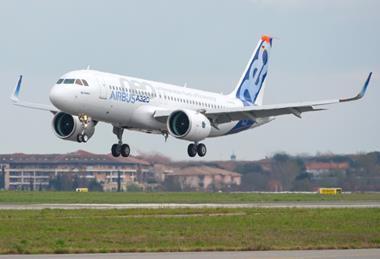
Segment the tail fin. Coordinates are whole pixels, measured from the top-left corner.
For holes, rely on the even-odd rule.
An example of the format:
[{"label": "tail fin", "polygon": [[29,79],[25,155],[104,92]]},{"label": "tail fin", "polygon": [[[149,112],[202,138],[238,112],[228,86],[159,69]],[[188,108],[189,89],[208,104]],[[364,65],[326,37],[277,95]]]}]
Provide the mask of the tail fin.
[{"label": "tail fin", "polygon": [[265,81],[267,74],[268,68],[268,64],[270,52],[272,45],[272,38],[263,34],[244,72],[241,77],[237,86],[231,95],[235,96],[243,102],[244,106],[257,105],[262,105]]}]

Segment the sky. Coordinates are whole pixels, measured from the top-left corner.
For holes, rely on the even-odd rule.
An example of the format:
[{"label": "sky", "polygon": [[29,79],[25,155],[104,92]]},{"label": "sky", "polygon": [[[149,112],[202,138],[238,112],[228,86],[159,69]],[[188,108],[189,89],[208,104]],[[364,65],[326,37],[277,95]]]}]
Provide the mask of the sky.
[{"label": "sky", "polygon": [[[0,110],[1,118],[0,153],[65,153],[82,149],[96,153],[109,153],[111,145],[117,141],[110,125],[103,123],[98,124],[94,135],[87,144],[64,141],[55,136],[51,127],[52,113],[21,108],[12,105],[9,98],[20,74],[24,76],[23,88],[20,96],[22,100],[49,104],[49,90],[58,78],[68,71],[85,68],[89,65],[93,69],[181,85],[209,91],[228,93],[234,89],[261,35],[266,34],[274,36],[263,104],[319,100],[356,95],[370,71],[374,73],[365,99],[355,102],[329,106],[327,111],[303,114],[302,120],[290,115],[279,117],[271,123],[255,129],[224,137],[204,140],[208,150],[206,157],[194,160],[225,160],[234,152],[238,159],[249,160],[260,159],[278,152],[286,152],[294,155],[324,153],[353,153],[374,151],[380,148],[379,84],[380,64],[380,1],[372,0],[225,0],[193,0],[189,1],[151,0],[118,1],[114,0],[69,0],[61,1],[39,0],[1,0],[0,5]],[[171,138],[165,143],[163,136],[126,131],[123,141],[131,145],[132,154],[149,153],[160,153],[177,160],[188,159],[186,150],[188,142]]]}]

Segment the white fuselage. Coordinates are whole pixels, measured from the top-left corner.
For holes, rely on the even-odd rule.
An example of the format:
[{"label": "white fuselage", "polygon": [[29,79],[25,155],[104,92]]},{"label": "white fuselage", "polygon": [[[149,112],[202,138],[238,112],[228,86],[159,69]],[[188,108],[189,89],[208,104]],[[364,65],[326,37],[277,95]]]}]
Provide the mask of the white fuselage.
[{"label": "white fuselage", "polygon": [[[118,127],[146,132],[157,133],[167,132],[167,124],[156,120],[153,116],[156,111],[163,110],[177,110],[184,109],[196,111],[200,111],[204,110],[208,111],[225,109],[237,107],[243,107],[242,101],[230,95],[225,95],[168,84],[91,70],[79,70],[70,72],[61,77],[64,79],[84,79],[88,82],[88,86],[73,84],[65,84],[63,83],[54,85],[50,93],[50,100],[57,108],[66,113],[77,115],[85,114],[89,116],[94,120],[106,122]],[[219,124],[217,129],[212,127],[209,137],[221,136],[234,133],[251,128],[256,127],[268,122],[268,119],[261,119],[254,122],[249,120]]]}]

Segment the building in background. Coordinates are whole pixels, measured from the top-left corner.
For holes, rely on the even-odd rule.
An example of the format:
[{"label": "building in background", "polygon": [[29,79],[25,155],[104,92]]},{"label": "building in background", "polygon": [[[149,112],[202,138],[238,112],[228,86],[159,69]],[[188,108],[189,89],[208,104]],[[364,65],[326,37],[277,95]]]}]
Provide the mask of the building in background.
[{"label": "building in background", "polygon": [[[107,191],[126,190],[129,184],[140,184],[140,180],[144,179],[145,175],[149,175],[151,168],[150,164],[143,160],[130,157],[126,158],[115,158],[110,155],[99,155],[80,150],[76,152],[65,154],[39,154],[29,155],[20,153],[14,154],[0,155],[0,167],[3,173],[4,189],[9,190],[42,190],[51,189],[54,183],[64,189],[74,189],[77,187],[88,187],[83,185],[96,184],[100,186],[102,190]],[[76,185],[71,188],[69,184],[65,187],[63,186],[68,179]]]},{"label": "building in background", "polygon": [[311,175],[318,176],[324,174],[334,173],[338,173],[345,174],[350,167],[350,164],[347,162],[332,162],[334,161],[326,162],[322,162],[313,161],[305,163],[306,173],[313,174]]},{"label": "building in background", "polygon": [[241,184],[241,177],[238,173],[220,168],[207,166],[179,166],[175,163],[165,164],[154,164],[145,160],[131,157],[125,158],[115,158],[109,155],[94,154],[80,150],[72,153],[62,154],[24,154],[20,153],[0,155],[0,167],[3,173],[3,186],[5,190],[54,190],[73,191],[77,188],[87,188],[91,191],[95,190],[100,191],[152,190],[193,191],[207,191],[230,190]]},{"label": "building in background", "polygon": [[172,172],[166,170],[164,181],[169,189],[173,190],[177,190],[198,191],[211,191],[228,190],[238,186],[241,184],[241,175],[235,172],[230,171],[214,167],[204,166],[189,166],[191,167],[178,168],[172,169]]}]

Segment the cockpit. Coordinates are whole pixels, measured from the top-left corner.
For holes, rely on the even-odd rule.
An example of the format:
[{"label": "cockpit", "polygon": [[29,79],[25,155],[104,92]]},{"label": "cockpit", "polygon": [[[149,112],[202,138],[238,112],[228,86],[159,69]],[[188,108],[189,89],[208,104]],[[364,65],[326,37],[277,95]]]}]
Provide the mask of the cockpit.
[{"label": "cockpit", "polygon": [[78,85],[89,86],[88,82],[84,79],[73,79],[68,78],[64,79],[60,79],[55,83],[58,84],[74,84]]}]

